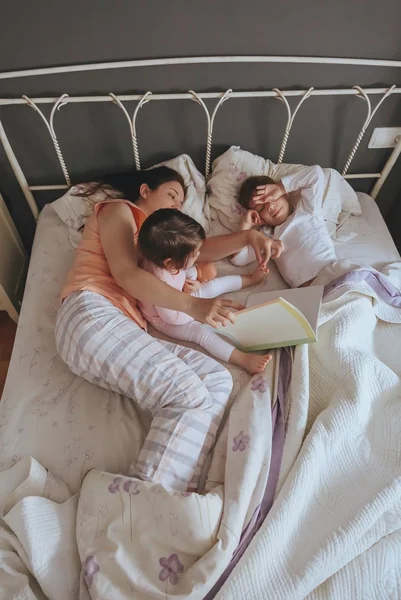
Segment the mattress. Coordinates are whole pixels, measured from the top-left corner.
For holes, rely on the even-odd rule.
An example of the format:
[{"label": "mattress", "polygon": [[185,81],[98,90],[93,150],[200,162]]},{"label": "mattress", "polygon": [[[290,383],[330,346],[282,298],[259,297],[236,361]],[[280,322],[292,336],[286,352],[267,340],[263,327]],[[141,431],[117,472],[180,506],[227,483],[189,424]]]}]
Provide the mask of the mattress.
[{"label": "mattress", "polygon": [[343,237],[346,239],[353,234],[357,234],[353,238],[344,243],[340,241],[335,243],[336,252],[339,259],[346,259],[354,263],[366,266],[370,266],[380,270],[380,266],[399,260],[400,256],[383,218],[376,202],[369,195],[362,193],[358,193],[358,198],[361,204],[362,212],[362,216],[352,216],[341,226],[337,232],[339,238]]},{"label": "mattress", "polygon": [[[0,470],[4,470],[16,464],[23,456],[32,456],[55,476],[61,478],[73,493],[79,490],[83,473],[94,467],[116,473],[124,473],[138,454],[150,422],[150,413],[141,411],[130,400],[110,391],[95,386],[72,374],[57,354],[54,339],[54,329],[61,287],[72,264],[75,252],[69,240],[67,228],[49,204],[43,210],[39,218],[13,352],[0,406]],[[233,399],[250,377],[239,368],[229,367],[234,378]]]},{"label": "mattress", "polygon": [[[54,325],[59,303],[59,291],[75,256],[66,227],[49,205],[40,215],[10,369],[0,405],[0,470],[3,523],[0,533],[3,589],[8,597],[28,597],[29,589],[39,587],[47,597],[80,598],[78,577],[82,567],[89,588],[99,568],[108,590],[119,590],[123,598],[138,597],[138,587],[149,584],[148,591],[165,580],[159,569],[162,562],[183,554],[188,534],[186,526],[178,539],[175,519],[183,520],[182,504],[188,498],[171,493],[172,507],[158,496],[160,489],[153,490],[143,508],[135,507],[146,495],[129,489],[129,497],[116,495],[115,485],[139,452],[151,415],[137,409],[131,400],[97,387],[73,375],[57,355],[54,340]],[[312,565],[333,546],[312,528],[319,510],[328,506],[330,520],[323,514],[328,536],[338,527],[353,532],[353,524],[343,516],[341,504],[330,503],[338,481],[348,487],[350,475],[333,478],[334,467],[344,461],[333,454],[333,469],[320,449],[307,468],[298,469],[288,485],[298,484],[298,497],[294,496],[294,487],[281,504],[282,524],[274,531],[278,510],[269,512],[277,485],[281,487],[302,447],[315,445],[310,433],[303,444],[308,411],[315,416],[323,409],[322,399],[338,388],[337,375],[343,366],[334,367],[335,385],[329,386],[321,368],[328,353],[323,341],[332,346],[334,331],[329,324],[329,335],[323,335],[314,349],[321,352],[311,372],[306,359],[309,346],[300,346],[293,360],[289,410],[278,401],[271,412],[270,403],[279,387],[286,398],[280,350],[263,375],[251,380],[241,369],[230,369],[234,377],[233,404],[218,438],[209,473],[211,482],[226,486],[215,521],[221,527],[212,551],[192,546],[183,578],[190,583],[208,581],[209,574],[226,568],[233,556],[238,561],[247,544],[251,545],[216,598],[264,597],[268,581],[275,597],[305,597],[288,593],[287,580],[295,573],[301,573],[289,584],[312,590],[333,573],[322,567],[313,579],[303,562]],[[340,247],[352,261],[394,261],[399,258],[382,219],[371,198],[362,198],[363,216],[351,218],[339,235],[341,239],[358,229],[358,234]],[[320,489],[313,492],[313,482],[300,483],[299,474],[313,478],[318,462],[326,477],[336,485],[327,491],[329,500],[320,503]],[[269,276],[255,291],[286,287],[273,263]],[[145,547],[133,543],[131,511],[135,529],[149,512],[149,524],[138,538],[154,540]],[[306,538],[318,548],[307,549],[298,533],[299,513],[312,520]],[[388,335],[396,335],[395,325],[379,324],[384,337],[377,338],[378,353],[388,349]],[[395,445],[389,447],[387,433],[379,438],[378,451],[393,455]],[[335,450],[342,435],[325,422],[333,440],[327,447]],[[367,492],[367,499],[375,498],[382,483],[375,479]],[[237,271],[227,260],[218,264],[220,273]],[[285,509],[292,501],[295,505],[292,515],[293,538]],[[209,508],[203,521],[209,544],[211,537]],[[355,511],[370,503],[354,493]],[[379,407],[375,420],[382,428],[387,413]],[[244,454],[237,441],[244,438],[252,451]],[[347,553],[337,549],[337,569]],[[349,402],[352,415],[355,407],[355,396],[350,391]],[[138,585],[122,592],[123,587],[132,583],[138,573]],[[373,542],[385,535],[379,523]],[[224,232],[215,220],[211,231],[215,234]],[[153,559],[145,559],[146,569],[139,568],[148,549]],[[353,321],[341,331],[351,337]],[[374,310],[371,298],[358,301]],[[359,329],[374,321],[368,314]],[[350,533],[347,545],[354,548],[355,537]],[[369,253],[364,252],[364,238],[369,238]],[[198,513],[198,504],[189,511],[190,518]],[[339,339],[338,348],[341,359],[345,348]],[[249,290],[234,295],[246,300]],[[159,520],[168,529],[160,535]],[[393,355],[384,366],[386,377]],[[281,554],[280,565],[270,557]],[[114,539],[120,539],[109,548],[109,536]],[[338,409],[345,401],[332,400]],[[365,489],[365,471],[360,468]],[[313,371],[317,375],[307,386]],[[288,565],[283,576],[281,564]],[[287,373],[291,370],[287,353]],[[305,391],[311,389],[311,402]],[[367,550],[363,543],[357,552]],[[315,504],[307,513],[311,499]],[[98,478],[99,488],[92,480]],[[312,490],[306,497],[304,489]]]},{"label": "mattress", "polygon": [[[24,456],[31,456],[65,482],[73,493],[79,490],[82,475],[93,466],[114,473],[126,471],[143,443],[143,433],[149,422],[149,414],[139,411],[131,401],[114,393],[97,387],[73,375],[57,355],[54,340],[54,326],[61,286],[73,261],[74,250],[69,241],[67,228],[50,206],[45,206],[39,219],[13,353],[0,407],[0,470],[8,469]],[[350,242],[337,244],[339,254],[361,264],[377,265],[398,260],[399,255],[377,207],[371,198],[362,194],[360,199],[363,210],[362,216],[350,218],[341,228],[343,233],[358,232]],[[273,263],[264,287],[260,287],[255,291],[281,289],[287,287]],[[249,380],[249,376],[238,368],[230,367],[234,382],[233,397]],[[219,272],[223,274],[237,270],[227,261],[220,261]],[[224,229],[217,221],[213,221],[212,234],[224,233]],[[236,298],[245,302],[249,291],[236,293]],[[254,268],[250,264],[243,272]]]}]

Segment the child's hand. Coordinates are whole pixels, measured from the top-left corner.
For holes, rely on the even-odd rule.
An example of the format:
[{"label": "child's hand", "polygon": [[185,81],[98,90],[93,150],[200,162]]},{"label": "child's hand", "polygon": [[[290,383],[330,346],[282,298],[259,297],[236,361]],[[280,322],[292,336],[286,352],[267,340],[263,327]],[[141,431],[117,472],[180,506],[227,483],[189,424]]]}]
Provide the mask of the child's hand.
[{"label": "child's hand", "polygon": [[191,294],[196,292],[201,286],[200,282],[196,280],[186,279],[182,291],[185,293]]},{"label": "child's hand", "polygon": [[263,223],[257,211],[252,209],[247,211],[240,226],[241,230],[248,230],[255,226],[262,225]]},{"label": "child's hand", "polygon": [[264,204],[276,201],[277,200],[286,193],[284,187],[281,183],[276,184],[269,184],[257,186],[255,191],[252,197],[251,204],[252,207],[255,207],[261,204]]}]

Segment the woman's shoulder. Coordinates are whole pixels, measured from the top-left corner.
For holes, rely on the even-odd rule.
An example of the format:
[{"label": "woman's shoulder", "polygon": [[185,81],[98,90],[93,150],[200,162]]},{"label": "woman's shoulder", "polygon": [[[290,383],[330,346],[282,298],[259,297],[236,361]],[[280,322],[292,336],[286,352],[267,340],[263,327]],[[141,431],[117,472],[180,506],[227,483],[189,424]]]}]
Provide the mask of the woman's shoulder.
[{"label": "woman's shoulder", "polygon": [[122,199],[115,199],[111,198],[113,199],[99,201],[95,204],[94,209],[95,214],[97,214],[106,207],[108,207],[108,211],[114,210],[118,207],[126,206],[134,214],[144,214],[142,210],[132,202],[128,200]]},{"label": "woman's shoulder", "polygon": [[113,216],[116,218],[126,219],[127,217],[132,216],[138,230],[139,230],[146,218],[146,214],[137,206],[133,203],[124,199],[112,199],[108,200],[102,201],[95,205],[94,212],[96,218],[102,210],[107,211],[108,216]]}]

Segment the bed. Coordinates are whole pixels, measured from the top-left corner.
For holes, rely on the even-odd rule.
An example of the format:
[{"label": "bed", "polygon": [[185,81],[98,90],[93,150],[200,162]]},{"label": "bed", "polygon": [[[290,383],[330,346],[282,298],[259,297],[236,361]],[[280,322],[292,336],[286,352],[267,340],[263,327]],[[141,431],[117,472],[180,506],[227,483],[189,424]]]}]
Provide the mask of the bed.
[{"label": "bed", "polygon": [[[248,377],[242,370],[229,367],[235,381],[230,406],[204,474],[204,495],[169,492],[151,483],[136,484],[125,475],[141,446],[150,418],[127,399],[99,388],[73,375],[58,357],[53,337],[60,288],[74,258],[74,241],[69,228],[50,204],[43,207],[38,222],[12,359],[0,408],[0,598],[80,598],[261,598],[333,598],[398,597],[401,593],[401,525],[399,443],[401,436],[401,364],[401,313],[397,299],[401,285],[401,259],[373,197],[358,193],[362,215],[349,217],[337,230],[337,264],[318,281],[329,286],[322,310],[318,344],[276,351],[263,376]],[[255,291],[277,290],[287,287],[273,263],[269,277]],[[209,235],[228,232],[215,209],[211,208]],[[219,261],[219,273],[239,272],[227,261]],[[232,296],[245,302],[250,290]]]}]

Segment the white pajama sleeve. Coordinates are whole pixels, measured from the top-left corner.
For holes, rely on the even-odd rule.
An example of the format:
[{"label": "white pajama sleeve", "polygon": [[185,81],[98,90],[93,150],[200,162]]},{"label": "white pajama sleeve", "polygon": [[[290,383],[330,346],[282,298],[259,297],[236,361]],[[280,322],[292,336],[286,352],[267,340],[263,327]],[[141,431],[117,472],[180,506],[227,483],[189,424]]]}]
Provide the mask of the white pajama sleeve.
[{"label": "white pajama sleeve", "polygon": [[281,182],[287,193],[292,192],[298,192],[300,197],[298,206],[303,208],[305,212],[314,213],[319,213],[322,207],[323,196],[325,183],[324,172],[320,166],[316,165],[310,167],[306,167],[292,174],[283,177]]},{"label": "white pajama sleeve", "polygon": [[230,260],[231,263],[236,266],[244,266],[256,261],[256,255],[252,247],[249,245],[245,247],[234,256]]}]

